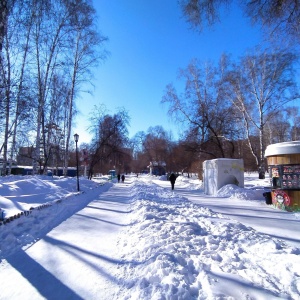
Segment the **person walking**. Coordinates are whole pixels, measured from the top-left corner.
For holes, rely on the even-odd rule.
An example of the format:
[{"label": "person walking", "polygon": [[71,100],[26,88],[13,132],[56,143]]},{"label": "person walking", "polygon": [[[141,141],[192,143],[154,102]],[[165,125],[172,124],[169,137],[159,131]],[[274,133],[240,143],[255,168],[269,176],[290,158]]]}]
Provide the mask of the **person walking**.
[{"label": "person walking", "polygon": [[4,210],[3,211],[0,207],[0,221],[4,221],[5,217]]},{"label": "person walking", "polygon": [[122,178],[122,183],[124,183],[125,179],[125,175],[123,174],[121,178]]},{"label": "person walking", "polygon": [[174,187],[176,179],[176,176],[173,172],[169,177],[169,179],[171,183],[172,190],[174,190]]},{"label": "person walking", "polygon": [[121,175],[119,174],[117,175],[118,183],[120,182]]}]

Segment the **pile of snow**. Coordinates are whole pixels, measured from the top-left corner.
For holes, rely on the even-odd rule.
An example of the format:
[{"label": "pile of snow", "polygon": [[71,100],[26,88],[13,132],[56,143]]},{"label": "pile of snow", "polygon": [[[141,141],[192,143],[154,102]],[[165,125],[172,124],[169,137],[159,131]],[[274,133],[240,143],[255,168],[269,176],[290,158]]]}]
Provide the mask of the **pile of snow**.
[{"label": "pile of snow", "polygon": [[195,190],[199,189],[203,187],[203,183],[194,177],[189,178],[185,176],[178,176],[176,180],[176,185],[180,185],[181,188],[187,188],[185,189]]},{"label": "pile of snow", "polygon": [[[27,211],[33,208],[37,207],[41,204],[45,204],[62,199],[74,194],[77,191],[76,178],[53,177],[49,176],[12,176],[1,177],[0,186],[0,207],[4,210],[7,218],[23,211]],[[94,182],[89,180],[80,179],[81,183],[83,189],[93,189],[98,185]]]},{"label": "pile of snow", "polygon": [[[247,200],[251,200],[255,199],[261,201],[265,200],[264,196],[263,195],[262,190],[263,189],[254,187],[246,189],[238,187],[238,186],[232,184],[228,184],[221,188],[217,191],[216,196],[221,197],[225,197],[234,199]],[[266,191],[270,191],[267,188]]]}]

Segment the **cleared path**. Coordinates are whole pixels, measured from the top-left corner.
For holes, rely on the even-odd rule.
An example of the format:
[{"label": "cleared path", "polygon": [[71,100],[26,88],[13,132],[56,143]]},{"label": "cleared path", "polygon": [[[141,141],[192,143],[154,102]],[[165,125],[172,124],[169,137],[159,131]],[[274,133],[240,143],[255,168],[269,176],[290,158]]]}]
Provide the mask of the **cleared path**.
[{"label": "cleared path", "polygon": [[[122,284],[118,281],[117,264],[124,261],[119,257],[117,241],[118,234],[127,223],[127,216],[130,180],[125,183],[115,185],[107,191],[99,195],[84,208],[52,230],[43,238],[35,243],[28,249],[21,250],[1,262],[1,268],[0,279],[1,285],[11,286],[4,291],[0,291],[0,299],[21,299],[25,300],[40,299],[114,299],[113,295],[117,285]],[[77,197],[85,197],[84,193]],[[3,293],[9,291],[8,296]]]}]

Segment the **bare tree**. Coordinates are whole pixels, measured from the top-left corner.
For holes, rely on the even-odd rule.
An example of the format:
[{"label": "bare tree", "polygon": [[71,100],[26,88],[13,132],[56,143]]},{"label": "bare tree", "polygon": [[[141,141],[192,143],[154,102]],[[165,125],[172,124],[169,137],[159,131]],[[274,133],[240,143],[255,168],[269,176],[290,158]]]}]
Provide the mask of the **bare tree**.
[{"label": "bare tree", "polygon": [[144,151],[147,155],[149,160],[148,163],[151,161],[161,162],[165,162],[168,154],[166,152],[169,139],[167,132],[164,130],[162,126],[155,126],[153,127],[149,127],[148,131],[147,132],[143,141],[143,149]]},{"label": "bare tree", "polygon": [[[32,94],[28,88],[25,87],[29,85],[28,80],[29,76],[26,73],[26,67],[29,50],[29,42],[32,25],[32,15],[28,14],[26,3],[19,1],[9,1],[10,4],[9,25],[6,31],[5,41],[4,45],[5,53],[4,59],[5,63],[2,78],[6,80],[6,102],[7,106],[6,113],[6,130],[4,136],[4,168],[7,162],[7,150],[6,148],[10,138],[10,155],[8,173],[10,174],[12,161],[16,159],[17,147],[17,137],[18,129],[21,126],[26,124],[26,131],[28,132],[30,128],[28,120],[32,120],[32,115],[30,112]],[[23,45],[21,52],[19,47],[20,43]]]},{"label": "bare tree", "polygon": [[194,28],[201,31],[207,26],[211,26],[216,23],[219,19],[220,8],[229,4],[233,0],[180,0],[179,3],[181,7],[183,13],[187,20],[192,26]]},{"label": "bare tree", "polygon": [[170,158],[171,158],[167,165],[168,169],[168,170],[173,171],[190,174],[192,171],[192,166],[194,162],[198,161],[198,157],[197,153],[193,152],[187,150],[186,143],[182,141],[181,141],[177,143],[174,143],[170,153]]},{"label": "bare tree", "polygon": [[278,1],[272,0],[248,0],[244,1],[224,0],[180,0],[179,2],[183,13],[189,23],[195,28],[200,31],[207,26],[211,26],[220,21],[220,14],[223,8],[228,8],[230,4],[236,3],[241,4],[241,7],[253,23],[258,23],[263,25],[265,29],[270,29],[269,33],[273,34],[276,33],[282,34],[286,37],[288,35],[294,38],[297,37],[297,43],[299,43],[300,31],[300,2],[297,0],[289,1],[291,0],[282,0]]},{"label": "bare tree", "polygon": [[68,161],[67,159],[71,133],[71,129],[74,112],[74,101],[78,92],[78,87],[84,82],[88,81],[88,75],[90,75],[91,68],[97,66],[100,60],[105,59],[105,51],[96,51],[96,47],[100,47],[108,38],[101,36],[94,26],[94,18],[95,10],[86,1],[82,1],[76,4],[71,1],[68,8],[71,16],[70,23],[74,29],[74,34],[69,40],[69,49],[75,49],[71,52],[71,56],[67,56],[67,62],[70,66],[70,71],[69,75],[70,79],[70,90],[68,100],[68,106],[69,110],[67,113],[68,117],[67,122],[66,143],[65,148],[66,150],[64,166],[66,171]]},{"label": "bare tree", "polygon": [[7,148],[7,136],[8,132],[7,123],[8,122],[7,109],[8,104],[5,100],[6,96],[7,96],[6,83],[3,76],[4,75],[4,71],[5,69],[3,65],[3,55],[2,51],[3,47],[3,43],[6,35],[7,27],[8,11],[7,0],[0,0],[0,107],[1,111],[5,111],[6,113],[4,115],[0,114],[0,121],[4,120],[4,131],[5,133],[3,146],[4,150],[4,162],[2,167],[2,171],[5,175],[6,173],[6,159],[5,159]]},{"label": "bare tree", "polygon": [[283,0],[279,1],[269,0],[252,0],[248,1],[244,4],[244,8],[248,16],[251,18],[252,22],[261,24],[267,29],[271,37],[280,34],[286,38],[287,36],[291,37],[290,41],[295,41],[293,42],[299,43],[300,39],[300,0]]},{"label": "bare tree", "polygon": [[2,64],[2,60],[1,62],[2,56],[2,51],[4,39],[6,34],[8,19],[8,0],[0,0],[0,67]]},{"label": "bare tree", "polygon": [[[129,124],[129,117],[127,111],[121,108],[117,114],[111,115],[107,114],[106,106],[102,105],[103,106],[94,107],[90,120],[92,125],[90,129],[91,133],[94,135],[91,146],[89,150],[90,155],[89,172],[88,177],[91,179],[93,175],[98,164],[116,158],[116,155],[128,155],[128,153],[125,149],[128,144],[128,131],[127,127]],[[118,164],[115,160],[114,165]]]},{"label": "bare tree", "polygon": [[283,142],[293,140],[292,133],[292,128],[296,121],[295,117],[299,116],[299,112],[297,107],[287,107],[280,110],[269,123],[266,124],[266,140],[267,144],[270,144]]},{"label": "bare tree", "polygon": [[[185,80],[185,87],[184,92],[178,93],[173,85],[169,84],[161,103],[168,103],[169,107],[168,114],[175,120],[182,123],[185,128],[187,128],[186,137],[190,144],[195,146],[188,150],[210,154],[213,157],[225,157],[224,146],[224,137],[228,140],[234,140],[239,131],[237,120],[234,109],[223,94],[223,77],[225,68],[222,63],[223,57],[218,69],[211,64],[202,64],[195,60],[184,70],[180,71],[180,79]],[[206,146],[209,142],[210,147]],[[211,147],[213,143],[215,147]]]},{"label": "bare tree", "polygon": [[138,131],[130,141],[131,148],[133,149],[133,156],[132,167],[134,171],[138,173],[144,171],[142,170],[146,170],[148,165],[149,165],[149,159],[148,155],[144,152],[143,145],[144,142],[146,138],[146,133],[143,131]]},{"label": "bare tree", "polygon": [[[299,99],[299,93],[298,93],[293,70],[293,65],[296,59],[295,55],[284,51],[272,52],[265,50],[244,56],[239,63],[233,66],[232,71],[228,72],[227,78],[228,84],[227,89],[227,95],[236,109],[238,109],[243,119],[249,146],[256,161],[258,167],[263,174],[265,170],[264,159],[264,153],[266,146],[265,137],[266,139],[266,127],[289,102]],[[254,136],[259,136],[259,151],[255,150],[255,141]]]},{"label": "bare tree", "polygon": [[293,107],[288,107],[286,110],[287,114],[287,118],[290,122],[291,127],[290,136],[290,140],[294,141],[296,140],[300,140],[300,120],[299,107],[291,106]]},{"label": "bare tree", "polygon": [[131,140],[130,142],[132,146],[132,148],[134,152],[134,156],[138,155],[139,152],[140,154],[143,150],[143,143],[145,139],[146,133],[143,131],[138,131]]},{"label": "bare tree", "polygon": [[[14,133],[14,129],[17,123],[17,119],[18,97],[16,97],[17,91],[17,86],[20,86],[19,82],[17,65],[18,65],[17,58],[20,51],[16,49],[19,45],[16,36],[20,35],[20,27],[14,17],[15,1],[2,1],[0,5],[3,10],[1,10],[0,33],[1,37],[0,52],[0,82],[0,104],[2,113],[1,118],[3,129],[3,135],[0,139],[3,143],[0,148],[0,152],[3,156],[3,174],[6,174],[8,157],[8,151],[9,139]],[[12,144],[11,149],[14,149],[14,144]],[[15,35],[11,34],[15,31]]]}]

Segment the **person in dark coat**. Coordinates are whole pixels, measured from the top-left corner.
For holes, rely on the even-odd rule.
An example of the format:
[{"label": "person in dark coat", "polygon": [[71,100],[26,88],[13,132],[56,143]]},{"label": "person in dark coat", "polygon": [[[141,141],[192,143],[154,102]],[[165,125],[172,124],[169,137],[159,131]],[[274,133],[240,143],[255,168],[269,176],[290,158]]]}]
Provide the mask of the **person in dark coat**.
[{"label": "person in dark coat", "polygon": [[176,179],[176,175],[173,173],[172,173],[169,178],[169,179],[171,183],[172,190],[174,190],[174,187]]},{"label": "person in dark coat", "polygon": [[125,177],[124,173],[121,178],[122,178],[122,182],[124,183]]},{"label": "person in dark coat", "polygon": [[119,174],[117,175],[118,183],[120,182],[121,175]]}]

